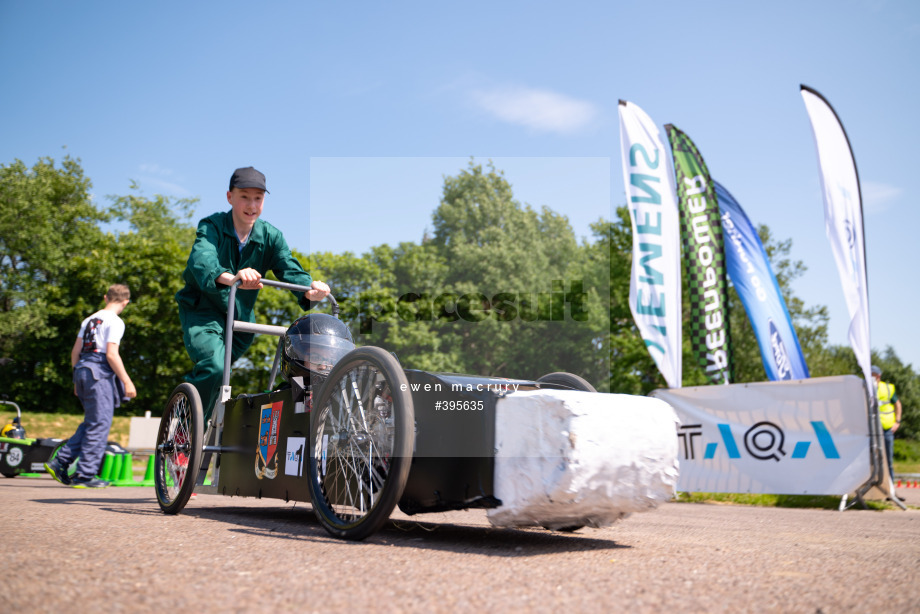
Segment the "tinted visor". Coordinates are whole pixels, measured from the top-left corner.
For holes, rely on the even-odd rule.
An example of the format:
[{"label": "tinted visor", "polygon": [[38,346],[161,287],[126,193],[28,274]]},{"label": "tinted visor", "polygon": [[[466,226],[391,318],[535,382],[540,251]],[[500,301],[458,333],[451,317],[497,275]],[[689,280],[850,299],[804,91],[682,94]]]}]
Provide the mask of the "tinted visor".
[{"label": "tinted visor", "polygon": [[336,363],[346,354],[355,348],[354,343],[347,339],[331,335],[315,334],[289,334],[285,335],[285,352],[288,357],[299,362],[311,372],[328,375]]}]

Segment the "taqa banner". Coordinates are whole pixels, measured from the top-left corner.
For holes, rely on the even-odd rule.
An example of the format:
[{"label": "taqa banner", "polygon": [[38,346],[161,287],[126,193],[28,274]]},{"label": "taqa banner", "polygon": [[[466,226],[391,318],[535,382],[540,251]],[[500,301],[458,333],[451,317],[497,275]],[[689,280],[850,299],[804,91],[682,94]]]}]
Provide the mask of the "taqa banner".
[{"label": "taqa banner", "polygon": [[654,391],[651,396],[667,401],[675,410],[680,421],[677,435],[680,470],[677,490],[687,492],[832,495],[841,496],[855,491],[868,482],[872,474],[869,443],[868,412],[865,383],[857,376],[849,375],[799,380],[695,387]]},{"label": "taqa banner", "polygon": [[727,288],[723,237],[718,204],[713,184],[703,158],[692,141],[681,131],[669,123],[665,127],[670,142],[674,161],[685,271],[688,284],[688,300],[690,309],[689,334],[693,354],[711,382],[715,384],[728,384],[734,379],[727,302]]},{"label": "taqa banner", "polygon": [[720,183],[713,181],[720,209],[728,274],[744,306],[759,344],[763,364],[769,380],[803,379],[810,376],[785,302],[765,250],[756,230],[735,198]]},{"label": "taqa banner", "polygon": [[849,327],[849,340],[867,382],[872,383],[871,369],[866,261],[860,188],[857,171],[848,138],[836,113],[826,99],[815,90],[802,85],[801,91],[811,123],[818,156],[819,168],[825,208],[826,231],[837,266],[851,320]]},{"label": "taqa banner", "polygon": [[682,364],[681,295],[679,224],[673,173],[667,151],[656,125],[640,107],[625,101],[619,101],[620,131],[624,179],[633,234],[633,252],[629,302],[632,314],[647,348],[670,388],[680,387],[682,383]]}]

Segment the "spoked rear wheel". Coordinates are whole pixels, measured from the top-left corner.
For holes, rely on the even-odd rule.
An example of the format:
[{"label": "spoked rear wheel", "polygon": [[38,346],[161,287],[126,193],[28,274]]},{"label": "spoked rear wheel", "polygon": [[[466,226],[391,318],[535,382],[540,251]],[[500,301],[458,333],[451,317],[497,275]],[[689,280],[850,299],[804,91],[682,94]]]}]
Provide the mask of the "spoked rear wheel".
[{"label": "spoked rear wheel", "polygon": [[340,360],[324,383],[312,410],[311,425],[310,485],[312,505],[321,525],[335,537],[360,541],[377,531],[388,518],[401,497],[408,476],[414,444],[414,410],[405,373],[392,355],[378,347],[363,347],[352,351]]},{"label": "spoked rear wheel", "polygon": [[155,489],[159,505],[164,513],[175,514],[182,510],[193,492],[201,458],[203,434],[203,416],[200,398],[195,386],[184,382],[174,390],[167,404],[161,419],[156,445],[154,469]]}]

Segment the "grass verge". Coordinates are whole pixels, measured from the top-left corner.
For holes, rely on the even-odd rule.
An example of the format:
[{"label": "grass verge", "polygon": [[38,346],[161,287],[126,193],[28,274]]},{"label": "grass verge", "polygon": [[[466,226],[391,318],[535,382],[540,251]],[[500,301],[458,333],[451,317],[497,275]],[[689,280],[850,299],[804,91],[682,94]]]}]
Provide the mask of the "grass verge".
[{"label": "grass verge", "polygon": [[[678,502],[703,503],[712,503],[774,507],[822,509],[833,510],[839,509],[841,497],[837,496],[807,495],[786,495],[764,494],[730,493],[692,493],[680,492],[674,500]],[[865,501],[868,509],[879,510],[890,509],[894,507],[891,503],[876,501]]]},{"label": "grass verge", "polygon": [[[52,414],[32,412],[22,412],[21,423],[26,432],[27,438],[58,438],[65,439],[73,435],[77,428],[83,420],[83,415],[57,414]],[[113,422],[108,439],[117,443],[122,446],[127,446],[129,437],[130,423],[130,416],[117,416],[113,417]],[[7,424],[16,416],[15,411],[2,411],[0,415],[0,426]],[[9,406],[1,405],[6,410]]]}]

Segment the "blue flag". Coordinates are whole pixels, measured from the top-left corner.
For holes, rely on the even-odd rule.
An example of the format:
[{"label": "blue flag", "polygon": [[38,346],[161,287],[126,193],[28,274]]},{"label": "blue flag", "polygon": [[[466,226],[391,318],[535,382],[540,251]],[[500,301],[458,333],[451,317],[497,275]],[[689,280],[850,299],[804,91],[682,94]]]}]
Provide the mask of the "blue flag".
[{"label": "blue flag", "polygon": [[771,267],[765,250],[755,229],[737,202],[723,186],[714,181],[721,217],[728,274],[744,306],[758,341],[765,370],[770,380],[804,379],[810,376],[786,305]]}]

